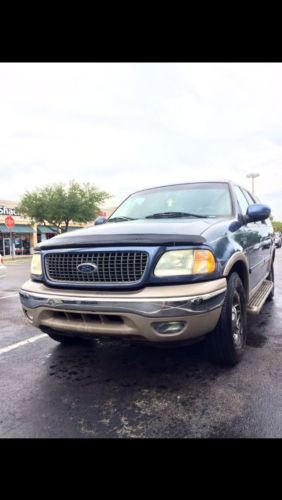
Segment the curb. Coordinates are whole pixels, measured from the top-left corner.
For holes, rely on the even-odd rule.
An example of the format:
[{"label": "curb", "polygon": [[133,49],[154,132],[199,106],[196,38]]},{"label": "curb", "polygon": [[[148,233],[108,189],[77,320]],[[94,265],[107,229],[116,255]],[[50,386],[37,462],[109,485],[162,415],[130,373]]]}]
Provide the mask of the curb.
[{"label": "curb", "polygon": [[12,264],[28,262],[31,260],[31,257],[23,259],[22,258],[8,259],[2,258],[2,262],[4,265],[8,265]]}]

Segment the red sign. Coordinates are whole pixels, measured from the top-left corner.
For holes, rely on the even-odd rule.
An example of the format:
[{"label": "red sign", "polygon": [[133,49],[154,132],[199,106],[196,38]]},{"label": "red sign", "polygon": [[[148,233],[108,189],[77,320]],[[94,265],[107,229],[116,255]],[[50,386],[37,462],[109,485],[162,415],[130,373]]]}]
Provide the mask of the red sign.
[{"label": "red sign", "polygon": [[10,216],[7,216],[5,219],[5,223],[6,227],[10,229],[14,227],[15,223],[14,218]]}]

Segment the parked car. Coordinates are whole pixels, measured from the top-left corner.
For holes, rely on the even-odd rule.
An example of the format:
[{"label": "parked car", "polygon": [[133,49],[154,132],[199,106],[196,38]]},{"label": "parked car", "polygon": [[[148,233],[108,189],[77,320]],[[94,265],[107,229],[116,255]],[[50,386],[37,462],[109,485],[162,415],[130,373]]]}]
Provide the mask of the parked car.
[{"label": "parked car", "polygon": [[275,232],[274,239],[275,244],[277,248],[281,248],[282,244],[282,236],[280,232]]},{"label": "parked car", "polygon": [[128,197],[103,224],[57,236],[38,245],[32,258],[31,277],[21,288],[20,297],[25,315],[30,322],[58,342],[67,343],[79,337],[89,338],[100,337],[140,340],[166,344],[183,341],[193,342],[205,339],[214,358],[221,363],[233,365],[241,359],[245,348],[247,331],[246,313],[259,314],[266,300],[273,299],[275,246],[273,242],[273,229],[269,219],[270,207],[255,202],[251,194],[243,188],[230,181],[189,183],[158,187],[137,192]]},{"label": "parked car", "polygon": [[95,219],[94,224],[95,225],[99,225],[105,223],[105,221],[106,217],[104,216],[99,216]]}]

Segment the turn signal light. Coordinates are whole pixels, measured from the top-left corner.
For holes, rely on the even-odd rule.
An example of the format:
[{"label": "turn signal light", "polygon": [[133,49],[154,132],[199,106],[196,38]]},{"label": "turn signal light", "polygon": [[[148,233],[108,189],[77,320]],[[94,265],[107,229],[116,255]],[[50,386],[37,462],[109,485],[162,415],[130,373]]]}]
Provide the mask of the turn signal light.
[{"label": "turn signal light", "polygon": [[215,271],[215,260],[213,254],[208,250],[195,250],[194,254],[193,273],[194,274],[196,274],[211,273]]}]

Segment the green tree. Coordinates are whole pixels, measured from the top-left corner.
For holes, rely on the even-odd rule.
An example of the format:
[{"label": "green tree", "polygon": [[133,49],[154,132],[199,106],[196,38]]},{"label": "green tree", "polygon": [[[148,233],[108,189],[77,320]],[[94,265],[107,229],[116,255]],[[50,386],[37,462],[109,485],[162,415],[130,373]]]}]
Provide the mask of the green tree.
[{"label": "green tree", "polygon": [[80,184],[75,181],[70,181],[68,185],[62,183],[45,186],[30,192],[25,193],[17,207],[18,212],[25,216],[29,216],[34,223],[38,223],[52,225],[56,227],[58,232],[62,232],[62,227],[67,232],[70,221],[77,223],[85,223],[95,219],[100,209],[100,205],[112,196],[108,193],[103,191],[99,191],[95,185],[88,183]]},{"label": "green tree", "polygon": [[274,221],[273,219],[272,224],[273,228],[275,232],[282,232],[282,222],[280,221]]}]

